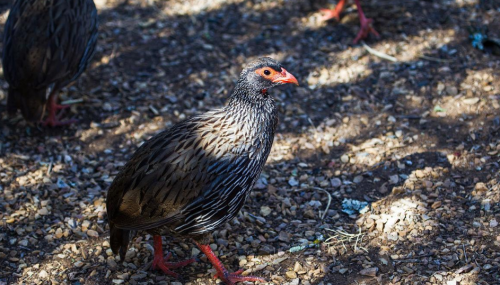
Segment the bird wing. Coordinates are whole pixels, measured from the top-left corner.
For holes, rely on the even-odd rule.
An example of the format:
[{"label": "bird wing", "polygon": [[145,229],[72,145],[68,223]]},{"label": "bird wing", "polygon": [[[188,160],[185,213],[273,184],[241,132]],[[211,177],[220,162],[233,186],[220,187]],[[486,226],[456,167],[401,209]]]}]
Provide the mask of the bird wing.
[{"label": "bird wing", "polygon": [[94,51],[97,35],[97,13],[93,0],[57,0],[49,1],[27,0],[18,0],[13,4],[6,23],[4,34],[4,43],[3,62],[6,79],[12,86],[17,87],[22,85],[34,88],[42,88],[56,82],[62,87],[78,77],[85,68]]},{"label": "bird wing", "polygon": [[253,185],[256,174],[248,173],[249,168],[259,172],[264,162],[251,156],[255,148],[255,143],[245,145],[244,132],[238,130],[225,120],[222,112],[216,111],[182,122],[171,129],[157,135],[142,145],[115,179],[108,192],[108,217],[119,228],[135,230],[144,230],[166,225],[173,230],[191,232],[206,231],[234,216],[246,198],[246,190]]}]

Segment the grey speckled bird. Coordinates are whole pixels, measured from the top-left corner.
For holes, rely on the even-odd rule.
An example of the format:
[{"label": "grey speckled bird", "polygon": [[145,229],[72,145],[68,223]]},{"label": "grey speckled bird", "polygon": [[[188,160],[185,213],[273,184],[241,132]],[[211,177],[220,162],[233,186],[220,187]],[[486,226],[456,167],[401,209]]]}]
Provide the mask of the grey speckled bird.
[{"label": "grey speckled bird", "polygon": [[54,126],[72,123],[73,121],[60,122],[56,115],[56,111],[65,107],[56,104],[57,96],[60,89],[77,79],[85,69],[93,55],[96,44],[98,27],[97,12],[93,0],[16,0],[11,8],[4,30],[4,46],[2,60],[5,78],[9,84],[7,108],[11,114],[20,109],[25,119],[31,122],[40,121],[44,114],[46,105],[49,113],[44,125]]},{"label": "grey speckled bird", "polygon": [[119,253],[123,261],[130,241],[138,230],[144,230],[154,235],[155,253],[153,268],[158,267],[167,274],[178,277],[171,269],[191,263],[193,259],[178,263],[166,263],[163,258],[161,235],[168,235],[193,239],[217,270],[217,276],[227,284],[233,284],[239,281],[263,281],[263,278],[249,276],[245,277],[238,275],[242,272],[229,273],[214,254],[208,244],[210,233],[235,217],[243,205],[255,182],[258,178],[270,152],[278,119],[274,100],[266,91],[275,86],[287,83],[298,84],[297,80],[282,67],[280,63],[270,58],[260,58],[250,64],[244,69],[226,106],[188,119],[177,124],[171,128],[156,135],[141,146],[117,176],[108,190],[107,201],[107,210],[110,228],[111,248],[115,254]]}]

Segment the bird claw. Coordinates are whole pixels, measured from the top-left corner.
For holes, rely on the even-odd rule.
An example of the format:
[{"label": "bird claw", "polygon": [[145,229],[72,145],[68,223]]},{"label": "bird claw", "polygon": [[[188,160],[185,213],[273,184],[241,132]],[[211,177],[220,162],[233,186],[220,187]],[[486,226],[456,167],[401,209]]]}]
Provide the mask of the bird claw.
[{"label": "bird claw", "polygon": [[69,125],[78,122],[78,120],[74,119],[63,121],[60,120],[64,113],[64,111],[59,112],[56,116],[56,111],[58,110],[62,110],[66,109],[70,107],[70,105],[51,104],[49,107],[49,114],[48,118],[44,121],[43,120],[42,124],[45,128],[47,126],[52,127]]},{"label": "bird claw", "polygon": [[234,285],[238,282],[250,281],[253,282],[257,281],[262,283],[267,282],[266,279],[260,277],[252,276],[241,276],[241,274],[245,270],[241,269],[233,273],[228,273],[227,270],[224,274],[220,274],[218,271],[214,276],[214,279],[220,278],[226,285]]},{"label": "bird claw", "polygon": [[371,19],[362,18],[360,21],[360,30],[357,35],[355,39],[353,41],[354,44],[358,43],[359,40],[366,38],[369,34],[369,33],[373,33],[376,37],[380,37],[379,33],[372,27],[373,20]]},{"label": "bird claw", "polygon": [[320,18],[321,21],[327,21],[334,18],[338,21],[340,20],[340,12],[339,12],[335,9],[328,9],[322,8],[324,9],[320,9],[320,11],[323,15]]},{"label": "bird claw", "polygon": [[172,256],[173,255],[169,252],[164,258],[155,256],[155,257],[152,264],[152,268],[154,269],[158,269],[162,270],[165,274],[169,275],[177,279],[180,279],[181,277],[179,274],[172,271],[169,269],[174,269],[188,265],[196,261],[196,259],[194,258],[178,262],[167,262]]}]

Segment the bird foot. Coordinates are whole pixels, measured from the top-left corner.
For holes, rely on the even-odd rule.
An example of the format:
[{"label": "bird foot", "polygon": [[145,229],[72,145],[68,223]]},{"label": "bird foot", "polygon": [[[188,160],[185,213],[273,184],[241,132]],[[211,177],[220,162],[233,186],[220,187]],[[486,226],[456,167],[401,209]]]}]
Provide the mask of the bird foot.
[{"label": "bird foot", "polygon": [[241,269],[233,273],[229,273],[226,271],[222,274],[221,275],[219,271],[214,275],[214,279],[220,278],[226,285],[233,285],[239,282],[249,281],[254,282],[256,281],[261,282],[266,282],[266,279],[260,277],[252,276],[241,276],[241,273],[245,270]]},{"label": "bird foot", "polygon": [[78,120],[74,119],[67,120],[63,121],[60,120],[64,112],[59,112],[58,116],[57,114],[56,116],[56,110],[60,110],[65,109],[69,107],[69,105],[55,105],[57,104],[50,106],[48,118],[44,121],[43,120],[42,125],[46,127],[47,126],[52,127],[69,125],[78,122]]},{"label": "bird foot", "polygon": [[340,19],[340,11],[337,11],[337,9],[320,9],[320,11],[322,14],[322,15],[320,19],[322,21],[327,21],[331,19],[336,19],[338,22]]},{"label": "bird foot", "polygon": [[160,269],[166,274],[178,279],[181,277],[179,274],[172,271],[169,269],[174,269],[186,266],[196,261],[197,260],[193,258],[186,260],[178,262],[168,262],[168,260],[172,257],[171,253],[168,253],[166,257],[163,258],[161,253],[159,254],[155,254],[155,256],[152,264],[152,268],[155,269]]},{"label": "bird foot", "polygon": [[373,20],[372,19],[368,19],[364,17],[360,17],[360,30],[357,35],[353,42],[355,44],[359,42],[359,40],[366,38],[370,33],[373,33],[376,37],[380,37],[380,36],[376,30],[372,27]]},{"label": "bird foot", "polygon": [[163,256],[162,245],[162,241],[161,236],[154,236],[154,259],[152,265],[152,269],[158,269],[162,270],[165,274],[169,275],[179,280],[182,277],[180,275],[170,270],[188,265],[196,261],[196,259],[194,258],[179,262],[168,262],[172,256],[169,252],[164,258]]}]

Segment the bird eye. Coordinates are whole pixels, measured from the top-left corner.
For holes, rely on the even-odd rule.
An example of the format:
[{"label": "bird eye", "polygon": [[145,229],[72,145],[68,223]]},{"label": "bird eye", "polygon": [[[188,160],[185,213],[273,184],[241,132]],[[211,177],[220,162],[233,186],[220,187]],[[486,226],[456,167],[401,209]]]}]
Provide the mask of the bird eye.
[{"label": "bird eye", "polygon": [[264,74],[266,75],[270,75],[272,73],[268,70],[264,70]]}]

